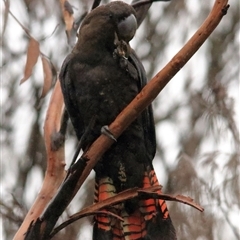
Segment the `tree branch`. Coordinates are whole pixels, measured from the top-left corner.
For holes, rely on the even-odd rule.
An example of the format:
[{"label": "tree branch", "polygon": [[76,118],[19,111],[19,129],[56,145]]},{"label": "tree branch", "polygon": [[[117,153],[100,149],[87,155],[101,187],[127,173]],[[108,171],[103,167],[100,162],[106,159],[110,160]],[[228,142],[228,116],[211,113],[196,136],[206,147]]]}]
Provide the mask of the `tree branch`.
[{"label": "tree branch", "polygon": [[[216,0],[211,12],[200,28],[186,44],[172,59],[144,88],[136,97],[119,115],[109,127],[110,130],[117,139],[121,134],[139,115],[157,96],[175,74],[179,71],[201,46],[221,21],[222,17],[227,13],[228,5],[227,6],[228,0]],[[59,215],[71,201],[97,162],[106,150],[113,144],[113,140],[102,134],[92,145],[76,164],[73,172],[69,176],[50,205],[44,213],[41,219],[39,219],[34,230],[34,224],[30,226],[29,232],[39,230],[39,239],[47,239],[58,218],[54,215]],[[61,206],[61,210],[57,209],[57,206]],[[50,209],[54,210],[55,212],[48,211]],[[18,240],[23,238],[14,238]],[[27,237],[24,239],[32,239]],[[55,203],[55,208],[53,207]]]},{"label": "tree branch", "polygon": [[[186,63],[194,54],[206,40],[220,22],[222,18],[226,13],[229,6],[227,4],[229,0],[216,0],[212,10],[209,15],[205,21],[199,29],[185,45],[172,59],[143,89],[127,107],[119,114],[115,120],[109,127],[110,130],[117,139],[121,134],[139,115],[157,96],[161,91],[167,84],[171,79]],[[87,161],[87,165],[82,174],[77,184],[73,189],[73,198],[97,162],[103,154],[103,153],[115,142],[108,137],[102,134],[92,145],[88,150],[83,156],[86,159],[90,159]]]},{"label": "tree branch", "polygon": [[104,214],[111,215],[121,220],[123,219],[117,215],[116,215],[109,211],[100,211],[101,209],[109,207],[111,208],[112,206],[127,200],[130,199],[137,197],[144,199],[154,198],[155,199],[160,199],[170,201],[174,201],[183,203],[193,207],[202,212],[205,210],[199,205],[194,202],[192,198],[181,195],[174,196],[157,192],[157,191],[161,190],[162,186],[153,186],[155,187],[143,188],[145,189],[135,188],[126,190],[114,196],[107,199],[101,201],[83,209],[80,212],[70,216],[68,220],[64,222],[54,229],[50,235],[50,237],[52,237],[58,232],[70,224],[84,217],[95,214]]},{"label": "tree branch", "polygon": [[46,172],[42,187],[35,201],[30,209],[27,214],[21,226],[15,235],[14,240],[21,240],[25,238],[24,236],[28,229],[30,224],[38,218],[42,213],[50,201],[55,195],[57,191],[65,176],[65,172],[64,169],[65,165],[64,156],[64,150],[63,141],[58,148],[53,149],[52,139],[56,137],[57,132],[60,127],[62,109],[63,105],[63,97],[61,93],[60,84],[58,80],[54,89],[47,112],[46,118],[44,126],[44,134],[45,142],[47,153],[47,163],[48,163]]}]

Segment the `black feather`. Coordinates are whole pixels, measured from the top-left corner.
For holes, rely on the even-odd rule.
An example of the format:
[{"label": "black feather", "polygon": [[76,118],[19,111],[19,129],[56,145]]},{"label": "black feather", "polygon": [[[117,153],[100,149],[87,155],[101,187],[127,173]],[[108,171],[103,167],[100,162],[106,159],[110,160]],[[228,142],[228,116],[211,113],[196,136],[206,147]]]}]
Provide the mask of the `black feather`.
[{"label": "black feather", "polygon": [[[128,105],[147,83],[146,74],[142,64],[128,42],[137,28],[135,11],[130,5],[117,1],[96,8],[86,16],[81,26],[78,41],[71,54],[67,57],[62,66],[59,77],[67,110],[79,140],[82,137],[82,148],[84,152],[101,133],[101,128],[112,123],[119,113]],[[152,164],[156,149],[156,144],[153,114],[150,105],[125,131],[112,146],[102,157],[95,167],[96,177],[96,202],[132,187],[144,187],[144,180],[158,184],[151,175],[154,171]],[[125,239],[125,236],[141,236],[141,239],[167,239],[152,237],[159,233],[157,229],[161,223],[158,219],[169,222],[164,229],[175,234],[170,218],[163,219],[163,214],[159,202],[154,203],[156,212],[148,214],[146,222],[140,204],[147,206],[147,202],[141,203],[141,199],[132,199],[117,207],[115,211],[126,219],[122,226],[119,221],[112,222],[111,218],[96,216],[93,239]],[[123,31],[126,23],[132,25],[125,28],[130,33],[119,32],[118,26]],[[135,223],[139,226],[139,230],[133,231]]]}]

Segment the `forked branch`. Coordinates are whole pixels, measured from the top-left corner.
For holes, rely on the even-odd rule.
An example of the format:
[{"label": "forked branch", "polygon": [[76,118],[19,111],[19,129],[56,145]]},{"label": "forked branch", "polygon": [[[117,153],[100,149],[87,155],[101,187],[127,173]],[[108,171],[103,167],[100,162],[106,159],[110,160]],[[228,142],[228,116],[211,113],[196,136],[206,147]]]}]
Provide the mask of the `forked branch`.
[{"label": "forked branch", "polygon": [[[186,63],[194,54],[206,40],[220,22],[222,18],[227,12],[229,5],[227,5],[228,0],[216,0],[212,9],[209,15],[202,25],[189,41],[185,45],[172,59],[144,88],[136,97],[119,115],[109,127],[110,130],[117,139],[121,134],[157,96],[166,85],[173,77]],[[56,216],[56,211],[58,211],[57,215],[60,215],[68,205],[76,194],[91,171],[105,151],[113,144],[114,141],[102,134],[83,155],[79,161],[75,165],[74,169],[59,190],[52,202],[40,218],[36,219],[32,218],[34,222],[28,230],[29,235],[24,238],[23,234],[27,231],[26,227],[29,222],[24,221],[24,228],[21,228],[21,232],[16,233],[15,240],[26,239],[30,239],[31,232],[37,232],[38,236],[38,239],[46,239],[50,238],[50,234],[58,218],[52,218],[52,216]],[[48,163],[47,175],[50,173],[51,167],[58,167]],[[47,142],[47,148],[51,147],[52,142]],[[62,94],[60,88],[58,88],[58,94]],[[61,211],[55,206],[60,205],[61,207]],[[186,201],[186,198],[182,198],[182,202]],[[45,182],[48,175],[43,184],[50,184]],[[60,158],[63,156],[60,153]],[[34,204],[32,208],[34,211]]]}]

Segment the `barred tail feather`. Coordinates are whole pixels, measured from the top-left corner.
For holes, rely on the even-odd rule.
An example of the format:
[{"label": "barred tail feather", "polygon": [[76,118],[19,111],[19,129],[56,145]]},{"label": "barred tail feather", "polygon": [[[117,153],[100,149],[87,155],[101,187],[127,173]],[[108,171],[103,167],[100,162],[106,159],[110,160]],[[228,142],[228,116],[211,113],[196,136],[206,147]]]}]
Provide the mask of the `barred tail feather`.
[{"label": "barred tail feather", "polygon": [[123,229],[125,240],[140,239],[142,239],[146,234],[146,223],[140,211],[138,210],[137,210],[132,214],[130,215],[125,211],[122,216],[124,220],[123,224]]},{"label": "barred tail feather", "polygon": [[[159,200],[152,199],[142,200],[142,212],[147,214],[149,215],[144,218],[147,220],[149,220],[156,215],[157,212],[160,212],[159,213],[163,219],[165,219],[169,218],[169,214],[166,203],[164,200],[159,199]],[[146,171],[145,174],[143,184],[143,188],[147,188],[153,186],[159,186],[159,182],[158,181],[154,170],[149,170],[151,171]],[[158,190],[158,193],[161,193],[161,190]]]},{"label": "barred tail feather", "polygon": [[[141,210],[145,217],[146,223],[147,234],[145,235],[144,239],[155,240],[175,240],[177,239],[175,229],[170,218],[166,203],[164,200],[158,199],[148,199],[146,200],[142,200],[141,206]],[[146,188],[146,187],[155,186],[159,186],[159,184],[154,170],[152,169],[150,170],[145,172],[144,181],[143,187]],[[161,189],[157,192],[161,193]]]},{"label": "barred tail feather", "polygon": [[[175,240],[176,238],[175,230],[172,224],[166,204],[165,200],[153,199],[139,200],[139,205],[133,213],[128,213],[125,209],[123,204],[118,204],[107,211],[112,211],[122,217],[123,221],[119,220],[107,215],[96,215],[95,218],[93,233],[93,240],[164,240]],[[98,202],[107,198],[114,196],[116,192],[112,179],[107,177],[100,180],[95,186],[95,202]],[[143,180],[143,188],[160,185],[153,169],[146,171]]]}]

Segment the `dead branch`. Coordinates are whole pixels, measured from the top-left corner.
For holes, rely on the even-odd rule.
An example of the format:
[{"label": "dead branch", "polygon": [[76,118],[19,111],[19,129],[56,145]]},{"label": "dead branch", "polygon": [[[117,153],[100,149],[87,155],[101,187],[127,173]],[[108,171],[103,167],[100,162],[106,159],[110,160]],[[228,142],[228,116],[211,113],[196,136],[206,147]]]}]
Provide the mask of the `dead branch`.
[{"label": "dead branch", "polygon": [[35,201],[30,209],[27,214],[21,226],[15,235],[14,240],[19,240],[24,239],[24,236],[31,222],[36,220],[41,214],[55,194],[63,180],[65,176],[64,165],[65,167],[64,154],[64,147],[62,142],[58,149],[53,150],[52,145],[52,139],[57,132],[60,127],[61,116],[63,104],[63,98],[61,93],[60,84],[58,80],[54,89],[50,102],[46,117],[44,128],[44,134],[45,142],[47,153],[47,161],[48,165],[42,187]]},{"label": "dead branch", "polygon": [[112,216],[122,220],[119,216],[109,211],[98,211],[104,208],[108,208],[119,203],[121,203],[129,199],[136,198],[134,197],[138,197],[141,199],[150,199],[148,198],[160,199],[170,201],[174,201],[183,203],[193,207],[202,212],[205,210],[201,207],[201,206],[194,202],[192,198],[181,195],[174,196],[157,192],[163,188],[160,186],[153,186],[155,187],[143,188],[145,189],[135,188],[126,190],[114,196],[92,205],[83,209],[79,212],[69,217],[69,219],[61,224],[53,230],[51,234],[50,233],[50,238],[52,237],[61,230],[72,223],[84,217],[91,215],[100,214],[104,214]]},{"label": "dead branch", "polygon": [[[173,58],[151,81],[136,97],[119,115],[113,123],[109,126],[110,130],[117,139],[121,134],[157,96],[175,74],[179,71],[201,46],[221,21],[222,17],[227,13],[228,5],[227,6],[228,0],[216,0],[211,12],[205,21],[199,29],[187,43]],[[57,215],[60,215],[71,201],[80,188],[92,169],[103,154],[114,142],[105,135],[101,135],[92,145],[89,149],[74,166],[75,166],[74,170],[66,181],[62,186],[57,195],[52,202],[52,206],[50,208],[55,211],[58,211]],[[47,239],[58,218],[51,219],[52,214],[53,216],[57,212],[51,212],[48,207],[43,215],[43,218],[39,219],[38,224],[36,226],[35,230],[39,230],[39,239]],[[58,206],[53,207],[55,203],[61,204],[61,211],[56,207]],[[186,203],[188,199],[178,199],[182,202]],[[48,138],[46,142],[47,147],[51,146],[48,141],[50,140]],[[34,230],[34,223],[29,230]],[[53,167],[57,165],[52,164],[49,168]],[[66,190],[68,190],[68,194],[64,195]],[[22,234],[19,238],[14,239],[22,239]],[[71,182],[71,190],[69,188]]]},{"label": "dead branch", "polygon": [[[136,97],[118,116],[115,120],[109,127],[110,130],[117,139],[120,135],[137,117],[157,96],[170,80],[186,63],[194,54],[206,40],[220,22],[222,18],[226,13],[229,6],[227,4],[229,0],[216,0],[212,10],[206,20],[198,30],[193,36],[185,45],[172,59],[144,88]],[[73,190],[72,197],[73,198],[81,186],[92,169],[103,154],[114,142],[105,135],[101,135],[92,145],[87,152],[83,154],[84,159],[88,159],[86,168],[84,170],[77,184]]]}]

